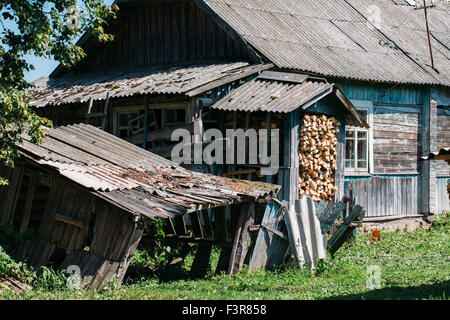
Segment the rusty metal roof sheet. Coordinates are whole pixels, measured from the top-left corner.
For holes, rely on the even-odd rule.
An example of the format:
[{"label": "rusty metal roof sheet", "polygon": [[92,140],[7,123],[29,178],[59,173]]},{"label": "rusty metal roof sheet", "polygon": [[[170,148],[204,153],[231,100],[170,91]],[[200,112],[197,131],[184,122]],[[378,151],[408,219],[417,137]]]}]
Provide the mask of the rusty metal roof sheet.
[{"label": "rusty metal roof sheet", "polygon": [[138,147],[92,126],[84,124],[80,124],[52,129],[45,129],[48,135],[41,145],[33,145],[24,134],[25,141],[19,148],[21,156],[65,177],[90,190],[100,197],[134,214],[142,214],[149,217],[168,217],[194,211],[199,207],[219,206],[248,199],[257,199],[275,196],[280,187],[263,183],[231,179],[189,171],[174,163]]},{"label": "rusty metal roof sheet", "polygon": [[[346,110],[353,123],[356,125],[368,126],[355,108],[345,96],[344,92],[337,86],[322,79],[311,79],[306,75],[302,75],[290,73],[272,72],[263,72],[260,76],[231,91],[230,93],[214,104],[211,108],[230,111],[241,111],[254,112],[259,111],[287,113],[299,108],[307,109],[315,103],[333,93]],[[291,82],[288,78],[295,78],[303,77],[303,79],[297,79]],[[269,73],[271,76],[264,76]]]},{"label": "rusty metal roof sheet", "polygon": [[[381,82],[450,85],[450,53],[448,47],[448,27],[449,15],[448,4],[439,4],[429,11],[435,65],[439,73],[431,68],[423,10],[414,10],[411,6],[398,5],[390,0],[317,0],[313,1],[305,0],[262,1],[258,0],[195,0],[207,6],[250,44],[280,68],[295,69],[320,75]],[[378,18],[376,27],[368,21],[373,21],[374,13]]]},{"label": "rusty metal roof sheet", "polygon": [[56,105],[87,102],[92,97],[94,101],[105,99],[108,92],[111,98],[126,97],[139,94],[185,94],[204,85],[231,75],[259,69],[260,65],[251,66],[246,62],[235,62],[233,63],[225,63],[202,65],[195,65],[187,67],[153,68],[135,71],[112,73],[68,75],[57,78],[40,78],[33,83],[34,87],[29,91],[33,98],[29,105],[36,107],[43,107],[49,105]]}]

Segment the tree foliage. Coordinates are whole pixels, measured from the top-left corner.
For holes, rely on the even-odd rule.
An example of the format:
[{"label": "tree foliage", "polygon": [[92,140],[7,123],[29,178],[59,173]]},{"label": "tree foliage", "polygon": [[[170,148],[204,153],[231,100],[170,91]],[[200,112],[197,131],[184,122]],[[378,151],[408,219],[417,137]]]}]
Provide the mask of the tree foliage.
[{"label": "tree foliage", "polygon": [[[26,61],[26,55],[33,55],[39,57],[54,59],[66,67],[71,67],[85,57],[85,51],[74,42],[84,33],[89,32],[99,40],[104,42],[113,40],[113,36],[106,33],[103,28],[108,19],[115,18],[118,9],[117,5],[107,6],[103,0],[94,0],[79,2],[75,0],[0,0],[0,165],[14,167],[14,161],[18,156],[17,144],[22,143],[24,137],[35,143],[40,143],[45,136],[43,126],[51,126],[51,121],[40,117],[31,109],[27,103],[31,98],[26,92],[30,87],[24,76],[27,71],[33,70],[34,66]],[[8,183],[0,176],[0,185]]]}]

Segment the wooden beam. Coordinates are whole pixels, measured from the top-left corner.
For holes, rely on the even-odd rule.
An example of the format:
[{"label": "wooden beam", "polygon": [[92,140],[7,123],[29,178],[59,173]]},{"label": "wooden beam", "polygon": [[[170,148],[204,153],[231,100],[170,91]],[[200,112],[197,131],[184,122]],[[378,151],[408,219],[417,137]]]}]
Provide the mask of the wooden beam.
[{"label": "wooden beam", "polygon": [[76,219],[71,218],[61,214],[56,214],[53,219],[56,221],[71,225],[81,229],[83,229],[86,227],[83,222]]}]

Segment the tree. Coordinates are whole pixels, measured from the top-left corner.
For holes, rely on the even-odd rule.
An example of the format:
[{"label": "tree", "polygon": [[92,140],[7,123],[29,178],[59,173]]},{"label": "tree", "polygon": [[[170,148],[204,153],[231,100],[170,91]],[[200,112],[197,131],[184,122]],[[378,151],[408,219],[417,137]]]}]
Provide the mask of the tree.
[{"label": "tree", "polygon": [[[75,40],[85,32],[89,32],[103,42],[111,41],[115,38],[104,31],[103,27],[109,19],[115,18],[118,10],[117,5],[108,6],[103,0],[93,0],[77,3],[77,0],[0,0],[0,165],[14,167],[14,161],[18,156],[18,150],[17,145],[22,143],[24,135],[28,135],[33,143],[39,144],[45,136],[43,126],[52,126],[50,121],[37,115],[27,104],[31,97],[26,93],[31,85],[25,80],[24,73],[30,70],[34,70],[34,66],[26,61],[25,55],[34,55],[38,57],[53,58],[64,66],[71,67],[86,56],[84,50],[75,44]],[[0,176],[0,185],[8,184],[6,180]]]}]

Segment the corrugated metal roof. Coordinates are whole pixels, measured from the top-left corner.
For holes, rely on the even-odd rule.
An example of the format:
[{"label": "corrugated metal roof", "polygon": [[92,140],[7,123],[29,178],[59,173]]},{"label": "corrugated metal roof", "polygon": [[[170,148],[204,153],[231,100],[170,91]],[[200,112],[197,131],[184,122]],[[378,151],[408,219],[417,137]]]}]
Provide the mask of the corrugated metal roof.
[{"label": "corrugated metal roof", "polygon": [[269,184],[231,179],[189,171],[174,163],[138,147],[92,126],[84,124],[79,124],[51,129],[45,129],[48,135],[40,146],[28,142],[29,137],[23,136],[25,140],[19,147],[22,156],[73,181],[112,203],[136,214],[142,214],[149,217],[167,217],[194,211],[197,206],[214,206],[237,202],[247,199],[255,199],[275,196],[280,187]]},{"label": "corrugated metal roof", "polygon": [[255,79],[250,81],[238,88],[233,90],[210,108],[232,111],[246,111],[250,112],[261,111],[288,113],[300,107],[312,104],[324,96],[333,91],[333,85],[326,82],[305,81],[304,83],[292,83],[259,79]]},{"label": "corrugated metal roof", "polygon": [[29,91],[33,98],[29,105],[36,107],[43,107],[49,105],[56,105],[87,102],[92,97],[94,101],[105,100],[108,91],[111,98],[126,97],[138,94],[186,94],[190,91],[211,82],[236,73],[242,73],[260,67],[260,65],[251,66],[246,62],[235,62],[218,64],[196,65],[187,67],[153,68],[136,71],[113,73],[104,73],[69,75],[51,79],[45,78],[38,79],[32,84],[36,87]]},{"label": "corrugated metal roof", "polygon": [[[292,73],[270,72],[270,75],[281,80],[271,80],[264,75],[269,72],[263,72],[260,76],[252,80],[233,90],[227,95],[210,107],[219,110],[252,112],[261,111],[278,113],[289,113],[296,109],[301,108],[306,109],[318,101],[330,94],[335,94],[344,107],[348,111],[347,120],[357,126],[368,126],[356,109],[338,86],[319,79],[314,80],[310,79],[305,75],[300,75]],[[282,80],[284,76],[288,78],[303,76],[305,79],[296,81]]]},{"label": "corrugated metal roof", "polygon": [[[415,10],[409,6],[397,5],[389,0],[317,0],[313,1],[305,0],[262,1],[258,0],[196,0],[203,2],[207,5],[249,43],[280,68],[296,69],[321,75],[384,82],[450,85],[450,68],[448,42],[448,27],[449,15],[448,4],[441,4],[429,11],[435,65],[439,73],[431,69],[423,10]],[[368,21],[374,21],[374,14],[379,22],[376,29]]]}]

